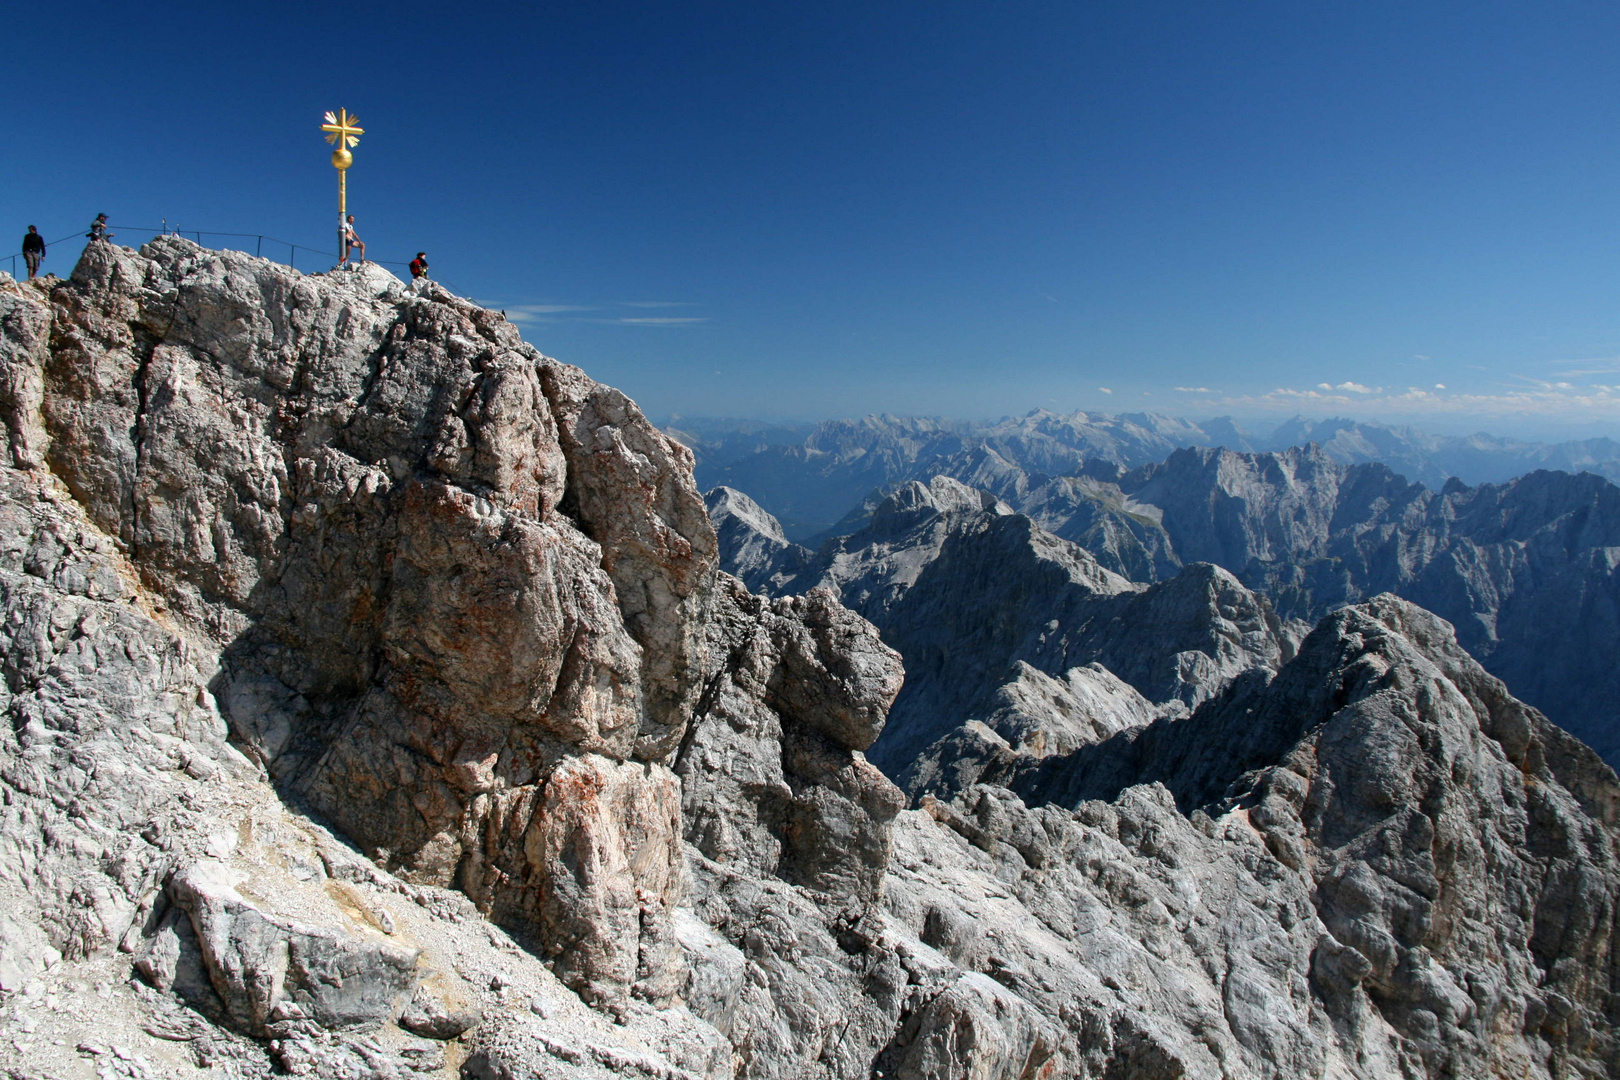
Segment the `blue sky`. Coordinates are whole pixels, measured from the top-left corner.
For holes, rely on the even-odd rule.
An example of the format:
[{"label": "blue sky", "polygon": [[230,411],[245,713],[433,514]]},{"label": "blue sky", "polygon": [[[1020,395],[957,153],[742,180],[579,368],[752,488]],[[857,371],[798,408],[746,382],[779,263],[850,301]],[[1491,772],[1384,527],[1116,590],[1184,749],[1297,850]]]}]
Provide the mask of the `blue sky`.
[{"label": "blue sky", "polygon": [[[988,417],[1037,407],[1260,417],[1351,414],[1451,430],[1620,434],[1620,7],[1594,4],[823,4],[263,5],[14,5],[0,205],[16,237],[32,222],[54,240],[106,210],[129,243],[164,218],[184,229],[262,233],[329,250],[336,182],[318,128],[322,111],[344,105],[368,128],[351,175],[351,205],[374,257],[403,261],[425,248],[441,280],[518,318],[534,345],[630,392],[650,413],[815,418],[879,411]],[[65,273],[71,244],[46,265]]]}]

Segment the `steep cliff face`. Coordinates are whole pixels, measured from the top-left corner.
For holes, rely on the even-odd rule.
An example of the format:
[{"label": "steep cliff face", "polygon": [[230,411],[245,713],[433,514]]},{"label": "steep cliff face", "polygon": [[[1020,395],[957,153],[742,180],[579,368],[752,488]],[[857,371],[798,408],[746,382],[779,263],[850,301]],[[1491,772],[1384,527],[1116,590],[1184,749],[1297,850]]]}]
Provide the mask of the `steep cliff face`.
[{"label": "steep cliff face", "polygon": [[[370,268],[313,276],[166,237],[137,252],[93,243],[71,281],[0,282],[0,599],[0,1063],[13,1077],[152,1076],[827,1078],[1030,1080],[1053,1077],[1595,1075],[1614,1070],[1615,775],[1478,670],[1431,617],[1390,600],[1324,622],[1296,658],[1291,631],[1228,574],[1207,567],[1150,588],[1128,582],[964,485],[919,488],[872,518],[874,533],[788,595],[764,598],[722,572],[686,451],[656,433],[627,398],[530,349],[498,315]],[[966,704],[938,738],[923,710],[907,713],[902,657],[841,597],[947,654],[954,623],[996,669],[918,665],[919,701]],[[918,808],[867,759],[895,729],[933,754]]]},{"label": "steep cliff face", "polygon": [[[420,977],[419,949],[392,949],[328,929],[322,952],[255,863],[310,856],[225,842],[182,853],[163,844],[177,766],[199,782],[229,773],[238,784],[223,801],[251,799],[261,769],[287,803],[315,812],[376,861],[366,880],[459,891],[541,957],[585,1001],[615,1013],[673,1002],[688,975],[671,918],[687,891],[679,783],[669,765],[703,685],[716,547],[684,450],[651,427],[626,397],[534,352],[503,319],[430,286],[411,290],[375,268],[309,278],[268,262],[161,238],[139,252],[94,243],[69,281],[10,288],[4,298],[5,414],[21,585],[44,573],[61,592],[61,569],[26,553],[52,537],[81,536],[101,558],[88,595],[127,622],[77,632],[94,655],[112,650],[128,673],[90,669],[85,710],[58,695],[44,722],[75,733],[43,744],[95,777],[123,773],[130,784],[81,793],[78,813],[113,834],[126,870],[93,886],[106,916],[49,946],[88,955],[111,942],[151,955],[152,985],[171,991],[186,962],[205,970],[192,995],[233,1029],[258,1038],[399,1019]],[[66,596],[21,627],[32,638],[73,612],[81,575],[69,573]],[[60,849],[50,815],[19,825],[12,841]],[[98,706],[127,747],[89,740]],[[327,1007],[322,987],[333,977],[360,1001]],[[76,875],[98,882],[94,858],[64,855]],[[82,896],[42,924],[84,919]],[[157,707],[164,714],[146,730],[134,718]],[[18,745],[18,766],[45,752]],[[344,924],[339,901],[326,922]]]},{"label": "steep cliff face", "polygon": [[[53,290],[49,351],[17,358],[39,368],[40,398],[35,416],[11,409],[30,439],[16,464],[40,456],[184,624],[224,649],[211,688],[236,730],[281,784],[410,881],[462,888],[502,923],[545,938],[561,973],[593,999],[620,1001],[637,982],[642,944],[682,888],[677,783],[660,760],[679,737],[696,688],[702,602],[712,588],[715,546],[701,504],[677,467],[685,451],[651,429],[625,398],[532,351],[501,318],[433,289],[409,295],[388,275],[361,270],[331,284],[164,238],[139,255],[93,244],[68,286]],[[579,859],[634,882],[630,895],[612,896]],[[594,916],[575,926],[581,904]]]}]

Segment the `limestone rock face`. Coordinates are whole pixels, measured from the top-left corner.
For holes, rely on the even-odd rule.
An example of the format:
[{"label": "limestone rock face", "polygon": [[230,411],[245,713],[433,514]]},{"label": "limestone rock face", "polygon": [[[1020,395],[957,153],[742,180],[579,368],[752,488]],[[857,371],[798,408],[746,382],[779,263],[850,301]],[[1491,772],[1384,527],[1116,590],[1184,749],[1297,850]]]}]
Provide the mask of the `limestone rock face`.
[{"label": "limestone rock face", "polygon": [[[1242,818],[1288,878],[1300,879],[1319,927],[1308,970],[1318,1008],[1366,1061],[1395,1050],[1401,1067],[1434,1076],[1464,1060],[1487,1062],[1498,1072],[1612,1070],[1620,1050],[1612,1035],[1617,958],[1608,926],[1620,877],[1620,854],[1610,822],[1615,819],[1615,780],[1596,754],[1511,697],[1460,648],[1448,623],[1397,598],[1383,597],[1323,621],[1273,683],[1240,682],[1185,720],[1152,725],[1038,764],[1019,760],[1002,779],[1032,802],[1087,808],[1143,780],[1162,783],[1179,803]],[[1572,924],[1582,943],[1567,961],[1550,962],[1549,941],[1568,949]]]},{"label": "limestone rock face", "polygon": [[670,909],[685,898],[678,783],[666,767],[588,756],[566,758],[552,773],[531,807],[505,806],[496,813],[521,820],[526,809],[532,813],[519,840],[536,884],[524,889],[499,891],[495,918],[537,927],[546,954],[557,958],[557,968],[588,1002],[614,1003],[631,986],[646,1000],[667,1005],[680,990],[685,976],[670,920]]},{"label": "limestone rock face", "polygon": [[399,1014],[403,998],[415,989],[418,952],[270,918],[245,899],[235,888],[248,876],[213,860],[202,860],[176,871],[169,883],[169,897],[189,918],[213,987],[232,1022],[252,1034],[269,1035],[276,1021],[308,1017],[326,1029],[378,1023]]},{"label": "limestone rock face", "polygon": [[724,577],[717,595],[717,614],[711,626],[711,649],[725,661],[705,692],[698,719],[676,762],[682,781],[687,838],[703,855],[719,864],[735,864],[806,887],[830,897],[867,905],[877,899],[888,857],[890,824],[905,802],[898,789],[859,753],[875,740],[903,679],[899,656],[881,643],[871,625],[843,608],[825,591],[769,602],[749,594],[735,578]]},{"label": "limestone rock face", "polygon": [[603,565],[615,584],[626,625],[644,650],[643,680],[646,708],[638,756],[657,761],[678,744],[701,681],[704,646],[703,629],[717,565],[717,544],[703,503],[692,482],[692,453],[657,430],[622,393],[594,382],[578,369],[550,362],[541,368],[546,394],[556,416],[571,478],[568,491],[581,524],[603,547]]},{"label": "limestone rock face", "polygon": [[[20,1076],[241,1076],[774,1080],[1314,1077],[1601,1076],[1620,1071],[1614,914],[1620,907],[1620,781],[1593,753],[1521,703],[1459,647],[1449,624],[1404,601],[1381,597],[1331,615],[1305,637],[1230,573],[1203,563],[1152,586],[1129,581],[987,492],[953,480],[914,486],[872,507],[862,534],[826,546],[766,597],[721,572],[685,451],[654,431],[627,398],[537,354],[498,315],[371,267],[312,276],[165,237],[138,252],[92,243],[71,281],[0,282],[0,710],[0,1070]],[[984,453],[975,475],[1011,475]],[[912,797],[868,759],[883,754]]]},{"label": "limestone rock face", "polygon": [[494,918],[535,939],[560,975],[594,1002],[622,1012],[633,991],[665,1004],[685,975],[668,920],[684,889],[678,792],[663,759],[679,740],[699,687],[715,545],[684,450],[653,428],[626,398],[534,352],[505,320],[438,289],[408,290],[375,266],[315,279],[262,260],[160,238],[139,252],[92,244],[69,282],[8,292],[5,342],[14,465],[50,468],[129,567],[126,590],[149,591],[200,649],[208,684],[236,733],[288,795],[308,803],[389,867],[424,885],[460,887]]}]

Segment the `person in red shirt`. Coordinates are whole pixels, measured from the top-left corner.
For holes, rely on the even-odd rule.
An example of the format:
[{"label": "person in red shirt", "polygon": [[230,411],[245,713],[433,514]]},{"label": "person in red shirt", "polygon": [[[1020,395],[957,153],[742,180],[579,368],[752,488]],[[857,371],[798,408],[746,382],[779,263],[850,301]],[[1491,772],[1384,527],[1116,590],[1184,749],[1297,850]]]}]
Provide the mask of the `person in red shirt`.
[{"label": "person in red shirt", "polygon": [[425,256],[425,252],[418,252],[415,259],[410,262],[409,267],[413,280],[424,278],[428,277],[428,271],[429,267]]}]

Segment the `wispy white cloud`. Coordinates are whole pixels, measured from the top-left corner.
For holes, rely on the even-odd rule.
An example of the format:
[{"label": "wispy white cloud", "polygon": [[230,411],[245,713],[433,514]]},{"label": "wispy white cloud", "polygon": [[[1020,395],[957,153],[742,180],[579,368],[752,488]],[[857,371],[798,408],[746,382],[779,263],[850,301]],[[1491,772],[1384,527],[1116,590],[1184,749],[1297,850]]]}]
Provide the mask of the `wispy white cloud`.
[{"label": "wispy white cloud", "polygon": [[1210,394],[1218,392],[1206,387],[1191,387],[1175,386],[1173,390],[1183,393]]},{"label": "wispy white cloud", "polygon": [[1412,386],[1397,390],[1320,383],[1313,389],[1278,387],[1261,393],[1224,395],[1203,404],[1259,413],[1332,408],[1369,416],[1417,415],[1542,416],[1572,421],[1620,422],[1620,386],[1594,383],[1581,385],[1566,381],[1553,382],[1516,376],[1525,385],[1504,387],[1497,391],[1457,392],[1438,382],[1430,390]]},{"label": "wispy white cloud", "polygon": [[509,321],[520,324],[550,323],[560,321],[556,316],[564,314],[598,310],[596,306],[565,304],[522,304],[505,306],[493,301],[474,301],[484,307],[503,311]]},{"label": "wispy white cloud", "polygon": [[1594,375],[1603,375],[1620,373],[1620,357],[1605,357],[1553,362],[1551,366],[1558,369],[1558,374],[1564,378],[1577,378]]},{"label": "wispy white cloud", "polygon": [[1112,394],[1113,390],[1109,388],[1105,387],[1098,387],[1097,389],[1101,392],[1105,394]]},{"label": "wispy white cloud", "polygon": [[585,321],[614,325],[669,327],[689,326],[708,322],[708,317],[623,317],[619,318],[594,318]]},{"label": "wispy white cloud", "polygon": [[1420,354],[1413,354],[1411,359],[1423,361],[1430,360],[1431,356]]},{"label": "wispy white cloud", "polygon": [[696,302],[672,301],[620,301],[618,306],[646,309],[653,309],[697,306]]}]

